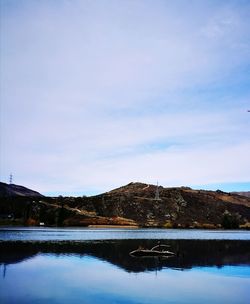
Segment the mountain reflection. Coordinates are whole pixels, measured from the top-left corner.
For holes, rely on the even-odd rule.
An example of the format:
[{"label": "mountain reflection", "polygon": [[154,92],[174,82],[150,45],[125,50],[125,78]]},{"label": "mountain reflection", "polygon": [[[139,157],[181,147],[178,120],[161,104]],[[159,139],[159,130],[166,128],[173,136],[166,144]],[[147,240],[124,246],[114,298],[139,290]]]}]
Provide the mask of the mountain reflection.
[{"label": "mountain reflection", "polygon": [[51,254],[60,255],[71,254],[81,256],[89,255],[109,262],[123,269],[128,272],[142,272],[147,271],[160,270],[165,267],[177,269],[188,269],[195,267],[215,266],[220,267],[227,265],[250,265],[250,241],[200,240],[161,240],[162,244],[167,244],[171,246],[170,250],[176,253],[176,256],[169,258],[133,258],[128,253],[140,246],[146,248],[150,248],[157,244],[155,240],[114,240],[106,241],[83,241],[79,242],[75,241],[38,242],[26,241],[6,241],[0,242],[0,264],[4,267],[10,264],[18,263],[31,258],[39,254]]}]

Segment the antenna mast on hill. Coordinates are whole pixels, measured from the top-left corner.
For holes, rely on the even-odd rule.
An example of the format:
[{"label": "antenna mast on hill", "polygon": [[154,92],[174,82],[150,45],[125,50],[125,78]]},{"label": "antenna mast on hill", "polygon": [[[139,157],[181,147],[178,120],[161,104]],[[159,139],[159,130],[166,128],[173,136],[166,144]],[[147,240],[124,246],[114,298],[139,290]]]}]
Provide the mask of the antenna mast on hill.
[{"label": "antenna mast on hill", "polygon": [[13,181],[13,177],[12,172],[9,177],[9,184],[11,185]]},{"label": "antenna mast on hill", "polygon": [[157,184],[155,196],[155,200],[160,200],[159,193],[158,181],[157,180]]}]

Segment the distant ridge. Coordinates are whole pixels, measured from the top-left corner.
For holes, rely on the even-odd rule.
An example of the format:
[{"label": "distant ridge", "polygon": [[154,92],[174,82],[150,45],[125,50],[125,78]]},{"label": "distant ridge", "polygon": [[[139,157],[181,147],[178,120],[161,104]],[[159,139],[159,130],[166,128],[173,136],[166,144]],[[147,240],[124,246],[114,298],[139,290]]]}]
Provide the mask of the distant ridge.
[{"label": "distant ridge", "polygon": [[29,189],[23,186],[12,184],[8,184],[1,182],[0,183],[0,197],[16,196],[29,197],[44,197],[39,192]]},{"label": "distant ridge", "polygon": [[230,192],[233,194],[241,195],[242,196],[249,197],[250,199],[250,191],[244,191],[240,192]]}]

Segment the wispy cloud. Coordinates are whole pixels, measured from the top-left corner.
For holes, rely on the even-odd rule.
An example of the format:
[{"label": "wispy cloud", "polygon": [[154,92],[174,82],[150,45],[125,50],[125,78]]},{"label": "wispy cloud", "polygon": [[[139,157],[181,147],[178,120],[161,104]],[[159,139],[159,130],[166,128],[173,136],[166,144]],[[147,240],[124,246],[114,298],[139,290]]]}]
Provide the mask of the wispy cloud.
[{"label": "wispy cloud", "polygon": [[169,2],[163,1],[64,1],[1,1],[1,179],[5,181],[11,170],[16,177],[16,182],[34,187],[43,192],[58,191],[101,191],[134,180],[155,182],[158,178],[163,185],[183,185],[234,182],[245,182],[250,180],[250,167],[247,155],[250,135],[250,119],[246,110],[249,105],[250,91],[249,87],[250,79],[249,67],[250,57],[250,7],[247,1],[194,2],[182,1]]}]

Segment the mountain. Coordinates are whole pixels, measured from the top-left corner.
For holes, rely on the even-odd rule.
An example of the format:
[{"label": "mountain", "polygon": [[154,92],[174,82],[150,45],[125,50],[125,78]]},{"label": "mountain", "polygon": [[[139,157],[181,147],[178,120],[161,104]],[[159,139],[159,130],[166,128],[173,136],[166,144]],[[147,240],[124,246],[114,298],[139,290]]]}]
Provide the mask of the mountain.
[{"label": "mountain", "polygon": [[241,196],[245,196],[250,198],[250,191],[244,191],[240,192],[231,192],[232,194],[236,194]]},{"label": "mountain", "polygon": [[[25,196],[7,197],[0,199],[0,214],[13,214],[14,219],[20,219],[22,223],[38,225],[42,221],[45,225],[72,226],[84,226],[103,225],[151,227],[164,227],[169,228],[173,227],[186,228],[190,227],[197,228],[215,228],[222,227],[235,228],[239,225],[246,227],[250,226],[250,198],[230,193],[226,193],[219,190],[215,191],[195,190],[187,187],[169,188],[159,187],[141,183],[132,183],[99,195],[88,197],[34,197],[31,199]],[[158,191],[159,197],[155,196]]]},{"label": "mountain", "polygon": [[17,196],[36,197],[41,197],[43,196],[39,193],[35,191],[19,185],[12,184],[8,184],[1,182],[0,183],[0,197]]}]

